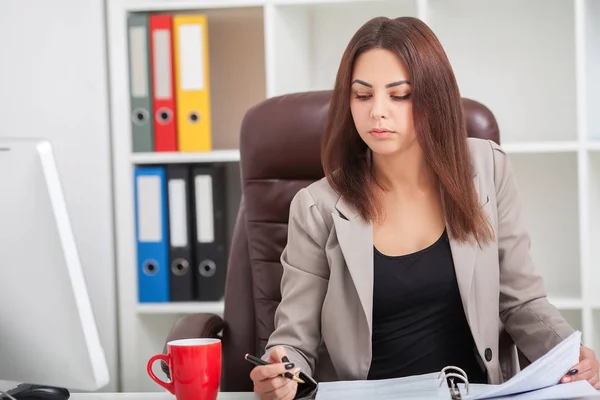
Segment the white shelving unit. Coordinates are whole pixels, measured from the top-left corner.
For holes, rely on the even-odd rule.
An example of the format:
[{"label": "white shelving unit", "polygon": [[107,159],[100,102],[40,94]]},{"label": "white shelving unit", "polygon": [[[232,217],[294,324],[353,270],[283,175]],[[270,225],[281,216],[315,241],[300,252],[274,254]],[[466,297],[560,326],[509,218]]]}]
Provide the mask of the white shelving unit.
[{"label": "white shelving unit", "polygon": [[[462,94],[487,105],[498,119],[503,147],[510,153],[524,202],[526,221],[532,240],[532,256],[545,277],[548,296],[575,328],[583,330],[583,341],[600,351],[600,268],[596,265],[600,257],[600,91],[600,0],[336,0],[107,0],[110,71],[119,318],[121,388],[125,391],[154,391],[158,388],[146,375],[146,359],[163,348],[165,337],[176,319],[185,314],[200,312],[222,313],[222,303],[137,304],[132,170],[136,164],[228,161],[235,186],[239,159],[239,128],[246,109],[266,98],[287,93],[331,88],[343,51],[352,34],[371,17],[411,15],[425,20],[439,37],[453,65]],[[208,14],[212,104],[215,151],[206,153],[135,154],[131,153],[127,61],[126,19],[128,12],[199,12]],[[230,216],[234,218],[239,200],[234,195],[229,204]]]},{"label": "white shelving unit", "polygon": [[163,314],[178,314],[207,313],[222,314],[224,305],[222,301],[217,302],[188,302],[166,303],[140,304],[137,305],[137,314],[154,314],[158,315]]},{"label": "white shelving unit", "polygon": [[130,159],[132,164],[159,164],[182,163],[198,163],[221,162],[239,162],[240,158],[240,153],[238,149],[228,149],[226,150],[217,150],[201,153],[187,153],[173,152],[151,153],[132,153]]}]

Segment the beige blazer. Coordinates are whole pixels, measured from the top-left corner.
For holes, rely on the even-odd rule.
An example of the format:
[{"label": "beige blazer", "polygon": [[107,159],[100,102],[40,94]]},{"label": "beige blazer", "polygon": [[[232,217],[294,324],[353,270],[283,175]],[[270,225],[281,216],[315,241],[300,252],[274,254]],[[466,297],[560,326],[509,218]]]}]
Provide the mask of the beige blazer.
[{"label": "beige blazer", "polygon": [[[333,191],[326,180],[322,179],[299,191],[291,203],[287,246],[282,253],[283,276],[281,283],[282,300],[275,313],[275,329],[267,344],[265,358],[272,346],[281,345],[286,347],[290,360],[318,381],[366,379],[371,363],[373,276],[373,238],[372,225],[361,218],[358,212]],[[504,328],[529,360],[534,361],[574,331],[547,299],[541,276],[531,260],[530,241],[523,222],[522,205],[508,155],[497,144],[487,140],[468,138],[473,173],[473,178],[481,206],[492,222],[497,240],[482,248],[475,244],[463,244],[450,240],[452,254],[463,305],[481,360],[487,368],[489,383],[499,383],[503,381],[499,360],[499,334]]]}]

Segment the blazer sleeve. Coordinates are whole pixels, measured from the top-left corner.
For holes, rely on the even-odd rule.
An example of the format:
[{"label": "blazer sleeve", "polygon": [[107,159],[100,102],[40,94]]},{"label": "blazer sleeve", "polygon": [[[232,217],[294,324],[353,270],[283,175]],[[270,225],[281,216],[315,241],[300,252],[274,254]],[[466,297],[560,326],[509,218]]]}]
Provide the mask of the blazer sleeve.
[{"label": "blazer sleeve", "polygon": [[329,230],[316,205],[311,194],[307,188],[303,188],[294,197],[290,206],[287,244],[282,253],[281,260],[283,271],[281,282],[281,301],[275,313],[275,329],[268,341],[263,359],[268,358],[269,351],[275,346],[285,346],[289,360],[299,366],[303,373],[312,376],[317,362],[317,352],[321,342],[321,311],[328,285],[329,275],[329,267],[324,248],[329,234]]},{"label": "blazer sleeve", "polygon": [[575,331],[547,299],[542,277],[532,261],[530,250],[530,238],[525,228],[522,203],[509,157],[497,144],[491,142],[495,170],[494,175],[497,201],[498,223],[498,242],[500,273],[500,317],[507,331],[523,354],[533,362]]}]

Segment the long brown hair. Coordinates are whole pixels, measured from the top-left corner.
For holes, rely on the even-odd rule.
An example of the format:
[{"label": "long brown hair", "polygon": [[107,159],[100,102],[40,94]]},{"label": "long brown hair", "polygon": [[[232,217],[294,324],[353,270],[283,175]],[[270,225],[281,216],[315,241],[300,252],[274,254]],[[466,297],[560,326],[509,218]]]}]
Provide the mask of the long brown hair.
[{"label": "long brown hair", "polygon": [[351,39],[343,55],[336,79],[331,100],[322,149],[322,161],[325,174],[332,188],[357,209],[364,219],[373,221],[381,214],[380,205],[377,200],[376,183],[367,159],[367,146],[358,134],[351,115],[350,104],[351,80],[355,61],[360,54],[375,48],[386,49],[397,55],[408,67],[412,89],[413,121],[416,137],[427,161],[439,179],[446,218],[450,234],[459,241],[467,241],[472,233],[477,242],[492,240],[493,232],[479,204],[474,186],[467,141],[466,126],[463,115],[461,98],[455,77],[446,54],[437,38],[427,25],[417,18],[403,17],[393,19],[378,17],[370,20],[361,27]]}]

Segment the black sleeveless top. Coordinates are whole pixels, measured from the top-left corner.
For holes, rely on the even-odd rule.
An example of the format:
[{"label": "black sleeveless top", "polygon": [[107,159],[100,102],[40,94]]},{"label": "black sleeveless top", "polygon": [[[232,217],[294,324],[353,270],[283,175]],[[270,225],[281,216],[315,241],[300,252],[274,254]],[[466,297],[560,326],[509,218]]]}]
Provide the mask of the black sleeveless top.
[{"label": "black sleeveless top", "polygon": [[445,366],[456,366],[465,370],[471,383],[487,383],[487,377],[477,355],[475,344],[464,313],[454,267],[448,236],[445,230],[441,237],[432,245],[415,253],[399,256],[387,256],[374,249],[374,277],[372,359],[368,379],[380,379],[400,377],[441,371]]}]

